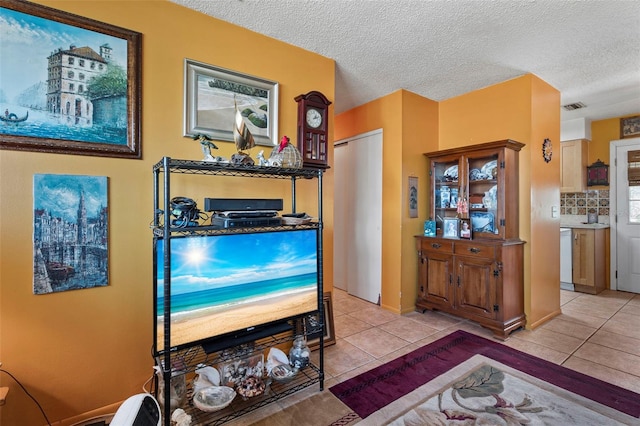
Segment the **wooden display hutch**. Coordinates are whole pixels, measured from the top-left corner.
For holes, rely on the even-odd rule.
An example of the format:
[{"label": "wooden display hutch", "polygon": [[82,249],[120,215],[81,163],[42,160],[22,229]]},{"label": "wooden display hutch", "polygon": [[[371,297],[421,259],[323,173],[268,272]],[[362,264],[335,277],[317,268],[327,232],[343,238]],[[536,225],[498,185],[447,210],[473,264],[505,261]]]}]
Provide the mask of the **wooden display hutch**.
[{"label": "wooden display hutch", "polygon": [[[525,325],[523,278],[523,241],[519,239],[518,155],[524,144],[510,140],[503,140],[424,154],[429,159],[431,205],[430,216],[436,220],[436,237],[415,236],[419,260],[419,268],[417,308],[439,310],[472,320],[491,330],[497,338],[504,340],[513,331]],[[470,220],[472,232],[470,240],[444,236],[444,224],[455,223],[458,217]],[[460,198],[468,201],[468,213],[458,213],[457,202]]]},{"label": "wooden display hutch", "polygon": [[[323,169],[299,169],[237,165],[165,158],[153,166],[154,180],[154,219],[152,225],[154,241],[154,259],[156,259],[157,241],[165,240],[164,259],[158,259],[165,271],[171,270],[171,238],[183,236],[205,236],[242,233],[255,234],[262,232],[288,232],[304,229],[315,230],[317,236],[318,282],[317,304],[319,324],[323,324],[323,283],[322,254],[323,248],[322,231],[323,227],[322,210],[322,183]],[[210,225],[181,227],[172,224],[170,200],[171,179],[181,174],[270,179],[287,179],[291,181],[292,212],[296,212],[296,181],[300,179],[317,179],[318,219],[306,224],[221,229]],[[204,412],[195,407],[192,401],[193,392],[192,385],[195,370],[203,366],[214,366],[243,359],[254,354],[264,354],[266,359],[266,351],[273,347],[290,346],[296,335],[306,333],[299,328],[304,316],[289,319],[290,329],[265,333],[251,340],[248,353],[246,341],[242,342],[240,354],[234,354],[232,346],[226,345],[223,350],[211,350],[207,340],[177,347],[171,347],[171,276],[165,273],[162,335],[163,349],[154,347],[152,351],[157,365],[161,368],[165,385],[162,410],[164,426],[171,426],[171,410],[169,406],[171,396],[169,383],[173,377],[185,375],[187,389],[186,400],[181,407],[192,417],[192,424],[220,425],[315,384],[322,390],[324,385],[323,353],[324,349],[323,332],[319,335],[318,356],[312,358],[311,364],[300,370],[289,383],[273,382],[265,375],[266,390],[261,395],[245,399],[238,395],[228,407],[215,412]],[[157,268],[154,266],[154,294],[157,294]],[[154,343],[159,338],[158,326],[154,324]]]}]

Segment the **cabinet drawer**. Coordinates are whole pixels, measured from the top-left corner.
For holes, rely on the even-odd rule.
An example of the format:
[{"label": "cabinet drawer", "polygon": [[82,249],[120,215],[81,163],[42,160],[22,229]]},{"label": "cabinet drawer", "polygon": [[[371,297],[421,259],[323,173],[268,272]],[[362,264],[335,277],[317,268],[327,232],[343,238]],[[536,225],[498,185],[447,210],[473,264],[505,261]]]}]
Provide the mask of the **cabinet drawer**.
[{"label": "cabinet drawer", "polygon": [[423,251],[427,251],[443,253],[453,253],[453,242],[449,241],[444,241],[439,239],[427,238],[423,238],[421,242],[421,248]]},{"label": "cabinet drawer", "polygon": [[477,257],[486,258],[495,258],[495,247],[490,245],[486,245],[470,242],[456,242],[454,250],[454,254],[460,255]]}]

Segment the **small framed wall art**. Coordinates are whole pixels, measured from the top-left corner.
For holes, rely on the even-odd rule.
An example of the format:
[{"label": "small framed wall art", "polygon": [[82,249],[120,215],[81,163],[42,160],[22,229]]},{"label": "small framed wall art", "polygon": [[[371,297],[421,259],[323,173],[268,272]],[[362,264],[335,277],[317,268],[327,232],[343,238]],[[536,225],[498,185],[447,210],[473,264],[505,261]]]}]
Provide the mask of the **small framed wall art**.
[{"label": "small framed wall art", "polygon": [[408,198],[409,218],[418,218],[418,177],[410,176],[408,179]]},{"label": "small framed wall art", "polygon": [[627,117],[620,119],[620,138],[631,138],[640,137],[640,115],[635,116]]}]

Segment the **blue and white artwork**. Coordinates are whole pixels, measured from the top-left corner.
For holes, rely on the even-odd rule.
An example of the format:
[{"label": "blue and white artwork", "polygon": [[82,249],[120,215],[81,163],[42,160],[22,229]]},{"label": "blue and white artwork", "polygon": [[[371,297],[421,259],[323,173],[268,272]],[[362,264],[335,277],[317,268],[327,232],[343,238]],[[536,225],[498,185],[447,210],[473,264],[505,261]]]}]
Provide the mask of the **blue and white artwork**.
[{"label": "blue and white artwork", "polygon": [[0,32],[2,40],[0,46],[0,134],[70,141],[120,145],[128,144],[127,117],[127,40],[6,8],[0,8]]},{"label": "blue and white artwork", "polygon": [[36,174],[34,178],[34,250],[33,263],[34,269],[33,290],[34,294],[40,294],[104,286],[108,285],[108,203],[107,178],[103,176]]}]

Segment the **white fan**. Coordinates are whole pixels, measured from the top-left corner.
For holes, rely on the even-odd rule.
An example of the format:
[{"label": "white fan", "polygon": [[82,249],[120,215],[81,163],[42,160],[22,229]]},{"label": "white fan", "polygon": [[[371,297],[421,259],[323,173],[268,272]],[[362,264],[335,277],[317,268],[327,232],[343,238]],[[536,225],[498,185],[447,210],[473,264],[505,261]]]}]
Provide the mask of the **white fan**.
[{"label": "white fan", "polygon": [[142,393],[131,396],[127,399],[123,403],[118,409],[114,417],[110,423],[110,426],[161,426],[161,414],[160,407],[157,401],[151,394],[146,393]]}]

